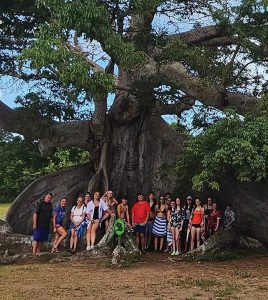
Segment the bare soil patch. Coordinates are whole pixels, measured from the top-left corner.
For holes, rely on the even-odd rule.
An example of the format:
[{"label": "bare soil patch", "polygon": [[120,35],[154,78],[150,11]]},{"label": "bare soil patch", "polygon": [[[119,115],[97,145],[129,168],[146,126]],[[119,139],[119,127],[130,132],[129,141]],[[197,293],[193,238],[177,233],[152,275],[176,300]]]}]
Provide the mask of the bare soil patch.
[{"label": "bare soil patch", "polygon": [[67,300],[72,299],[152,299],[156,300],[165,299],[182,299],[186,300],[205,299],[249,299],[264,300],[268,299],[268,256],[263,256],[246,258],[224,262],[184,262],[175,260],[165,254],[150,254],[143,255],[142,261],[128,268],[113,268],[108,266],[108,261],[94,258],[79,263],[75,262],[0,266],[0,299],[4,300],[11,299],[36,299],[40,300],[57,299]]}]

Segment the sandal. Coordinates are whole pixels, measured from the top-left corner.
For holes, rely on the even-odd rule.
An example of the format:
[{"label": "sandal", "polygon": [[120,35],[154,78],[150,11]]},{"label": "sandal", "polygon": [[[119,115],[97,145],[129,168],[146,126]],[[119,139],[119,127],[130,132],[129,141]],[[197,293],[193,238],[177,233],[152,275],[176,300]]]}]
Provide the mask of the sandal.
[{"label": "sandal", "polygon": [[58,248],[52,248],[51,253],[58,253],[59,252]]}]

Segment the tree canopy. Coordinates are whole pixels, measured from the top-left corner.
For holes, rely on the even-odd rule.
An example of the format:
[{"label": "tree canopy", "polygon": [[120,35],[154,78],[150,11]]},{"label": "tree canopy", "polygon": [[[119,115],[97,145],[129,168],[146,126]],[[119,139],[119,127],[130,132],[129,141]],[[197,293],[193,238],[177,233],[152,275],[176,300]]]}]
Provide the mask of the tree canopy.
[{"label": "tree canopy", "polygon": [[[0,101],[0,127],[11,132],[17,132],[32,140],[39,140],[39,148],[44,155],[51,155],[59,148],[67,149],[76,146],[91,152],[102,151],[109,132],[107,118],[113,125],[120,126],[133,122],[143,114],[158,117],[168,114],[180,115],[184,111],[192,108],[195,100],[199,100],[206,106],[223,110],[229,106],[241,115],[260,113],[262,100],[267,90],[267,56],[268,24],[267,1],[261,0],[221,1],[153,0],[50,0],[24,1],[2,1],[0,30],[1,34],[0,57],[1,74],[25,81],[32,86],[32,92],[17,100],[20,105],[20,109],[12,110]],[[223,163],[232,166],[241,180],[260,179],[266,174],[265,155],[260,149],[265,148],[265,139],[255,145],[250,141],[255,141],[248,132],[253,134],[258,121],[264,126],[257,129],[264,133],[266,122],[262,116],[257,119],[246,119],[243,123],[239,117],[233,116],[208,129],[202,136],[188,142],[186,149],[193,148],[187,155],[200,159],[200,168],[194,179],[194,186],[198,187],[213,177],[209,172],[217,173],[224,171]],[[249,162],[249,170],[239,162],[243,158]],[[99,163],[97,168],[106,174],[103,164]],[[217,187],[214,178],[211,185]],[[238,153],[244,148],[243,156]],[[198,154],[194,148],[200,149]]]}]

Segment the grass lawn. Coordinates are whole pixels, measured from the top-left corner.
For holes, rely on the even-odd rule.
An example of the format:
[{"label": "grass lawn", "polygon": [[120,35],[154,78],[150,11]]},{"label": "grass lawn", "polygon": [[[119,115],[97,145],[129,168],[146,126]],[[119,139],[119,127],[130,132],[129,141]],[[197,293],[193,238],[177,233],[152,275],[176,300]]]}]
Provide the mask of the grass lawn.
[{"label": "grass lawn", "polygon": [[0,219],[4,219],[5,215],[11,204],[12,203],[0,203]]}]

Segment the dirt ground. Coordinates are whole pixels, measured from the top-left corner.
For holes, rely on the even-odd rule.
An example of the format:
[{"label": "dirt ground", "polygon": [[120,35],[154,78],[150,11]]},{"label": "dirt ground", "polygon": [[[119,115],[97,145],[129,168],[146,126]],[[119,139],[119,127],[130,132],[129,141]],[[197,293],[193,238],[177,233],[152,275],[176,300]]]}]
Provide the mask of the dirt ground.
[{"label": "dirt ground", "polygon": [[257,300],[268,299],[268,256],[263,256],[246,258],[224,262],[184,262],[176,260],[165,254],[153,254],[149,253],[143,256],[142,261],[126,268],[116,268],[109,266],[108,262],[101,259],[92,258],[85,262],[54,263],[40,264],[0,266],[0,300],[15,299],[36,299],[40,300],[57,299],[129,299],[182,299],[186,300],[203,299],[252,299]]}]

